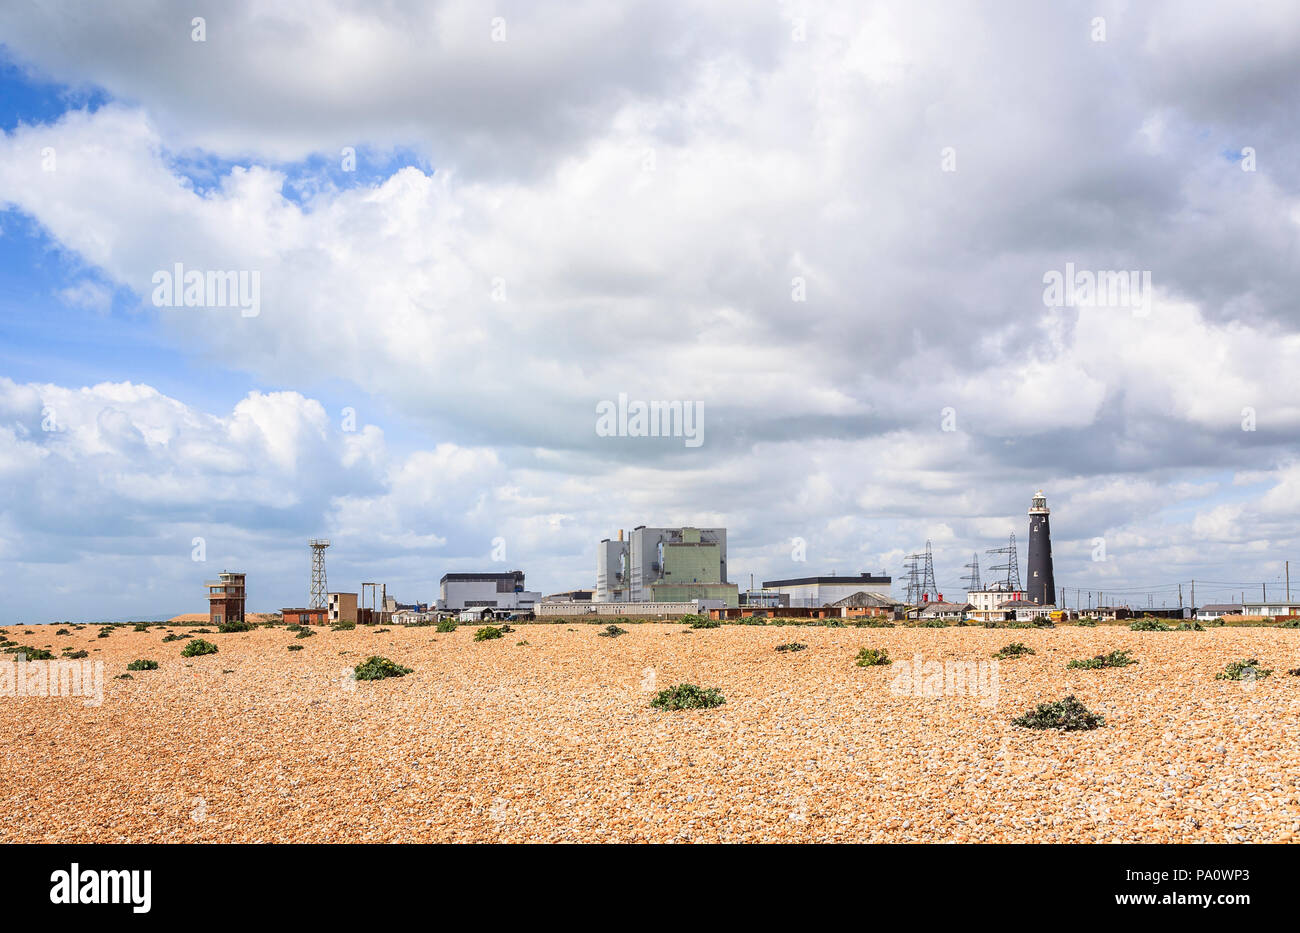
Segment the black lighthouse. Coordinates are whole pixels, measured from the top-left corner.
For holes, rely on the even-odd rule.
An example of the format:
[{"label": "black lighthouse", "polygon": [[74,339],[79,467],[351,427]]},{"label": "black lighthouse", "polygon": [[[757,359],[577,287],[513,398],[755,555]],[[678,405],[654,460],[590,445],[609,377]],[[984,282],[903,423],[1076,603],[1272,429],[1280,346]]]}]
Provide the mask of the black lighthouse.
[{"label": "black lighthouse", "polygon": [[1043,492],[1039,490],[1034,496],[1029,511],[1030,522],[1029,527],[1027,589],[1027,600],[1041,605],[1056,605],[1056,597],[1050,536],[1049,511]]}]

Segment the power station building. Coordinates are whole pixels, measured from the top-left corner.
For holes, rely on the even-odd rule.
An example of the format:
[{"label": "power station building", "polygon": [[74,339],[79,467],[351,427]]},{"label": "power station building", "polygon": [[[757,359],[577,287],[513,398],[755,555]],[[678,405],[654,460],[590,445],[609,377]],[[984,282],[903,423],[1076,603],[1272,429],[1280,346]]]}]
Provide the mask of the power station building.
[{"label": "power station building", "polygon": [[1050,511],[1047,506],[1045,497],[1041,489],[1032,498],[1029,513],[1030,518],[1026,588],[1026,600],[1041,606],[1055,606],[1057,597],[1054,576],[1049,520]]},{"label": "power station building", "polygon": [[638,525],[624,542],[621,530],[617,540],[603,539],[598,546],[596,602],[639,602],[672,603],[701,600],[719,607],[737,607],[739,598],[738,586],[727,581],[726,552],[726,530],[722,528],[653,528]]},{"label": "power station building", "polygon": [[519,570],[501,572],[446,573],[440,579],[440,595],[436,608],[441,611],[459,611],[476,608],[493,608],[531,612],[542,595],[538,592],[526,591],[524,587],[525,572]]},{"label": "power station building", "polygon": [[778,593],[779,604],[793,608],[818,608],[834,604],[858,593],[872,594],[886,599],[890,597],[892,578],[882,572],[879,576],[864,572],[856,576],[825,575],[762,582],[763,593]]}]

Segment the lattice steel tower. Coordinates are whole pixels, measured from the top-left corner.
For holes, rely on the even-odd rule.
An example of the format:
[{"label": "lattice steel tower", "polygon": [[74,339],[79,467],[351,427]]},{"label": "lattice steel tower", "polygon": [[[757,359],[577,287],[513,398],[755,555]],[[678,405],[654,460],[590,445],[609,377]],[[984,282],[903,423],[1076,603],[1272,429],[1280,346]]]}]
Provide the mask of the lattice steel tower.
[{"label": "lattice steel tower", "polygon": [[972,572],[962,577],[962,580],[968,584],[968,591],[979,591],[982,589],[980,576],[980,571],[977,552],[972,557],[972,561],[964,566]]},{"label": "lattice steel tower", "polygon": [[331,543],[328,539],[309,539],[309,545],[312,549],[312,565],[310,599],[308,609],[327,609],[327,586],[324,553]]},{"label": "lattice steel tower", "polygon": [[1018,592],[1022,590],[1018,562],[1018,555],[1015,535],[1011,532],[1008,547],[987,549],[985,553],[993,555],[1007,555],[1007,563],[994,565],[989,567],[989,571],[1005,571],[1005,577],[1002,586],[1005,591],[1012,592]]},{"label": "lattice steel tower", "polygon": [[924,552],[910,555],[906,559],[905,566],[909,575],[907,601],[909,605],[918,606],[937,597],[937,585],[934,572],[931,542],[927,539]]}]

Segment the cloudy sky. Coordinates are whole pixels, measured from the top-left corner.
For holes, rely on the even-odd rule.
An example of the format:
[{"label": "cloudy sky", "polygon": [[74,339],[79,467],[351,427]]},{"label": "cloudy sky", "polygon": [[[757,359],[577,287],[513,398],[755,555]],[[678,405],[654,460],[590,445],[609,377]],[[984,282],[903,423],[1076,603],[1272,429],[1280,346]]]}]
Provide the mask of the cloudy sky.
[{"label": "cloudy sky", "polygon": [[[1178,583],[1196,579],[1199,604],[1282,581],[1285,559],[1300,556],[1300,90],[1300,10],[1292,3],[588,3],[468,2],[179,5],[161,1],[0,5],[0,622],[153,617],[206,609],[202,583],[223,568],[248,572],[251,610],[306,604],[310,536],[328,536],[331,590],[379,579],[402,601],[433,599],[442,572],[522,568],[542,592],[594,585],[595,542],[637,524],[727,526],[732,579],[887,570],[901,587],[904,557],[932,540],[940,589],[954,595],[970,555],[1026,535],[1028,498],[1041,486],[1051,505],[1058,586],[1176,602]],[[620,397],[681,402],[703,416],[702,444],[597,431],[597,406]],[[259,306],[173,306],[157,298],[157,274],[182,269],[257,273]],[[1070,271],[1121,275],[1131,292],[1049,298],[1047,282]]]}]

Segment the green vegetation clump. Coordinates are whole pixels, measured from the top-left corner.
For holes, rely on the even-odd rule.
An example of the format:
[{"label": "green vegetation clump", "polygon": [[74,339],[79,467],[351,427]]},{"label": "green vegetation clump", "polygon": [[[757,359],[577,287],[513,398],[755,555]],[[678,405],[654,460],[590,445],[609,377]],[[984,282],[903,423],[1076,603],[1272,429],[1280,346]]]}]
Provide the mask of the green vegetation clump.
[{"label": "green vegetation clump", "polygon": [[876,617],[866,617],[853,623],[854,627],[877,628],[891,628],[895,627],[895,622]]},{"label": "green vegetation clump", "polygon": [[1060,700],[1047,703],[1041,703],[1033,710],[1014,720],[1013,724],[1024,728],[1037,729],[1055,729],[1063,731],[1080,731],[1096,729],[1104,724],[1104,717],[1091,712],[1072,694]]},{"label": "green vegetation clump", "polygon": [[860,667],[880,666],[892,664],[892,660],[889,658],[887,649],[880,649],[863,647],[859,652],[856,658],[856,665]]},{"label": "green vegetation clump", "polygon": [[146,632],[149,628],[149,624],[145,622],[139,622],[134,624],[133,630],[137,632]]},{"label": "green vegetation clump", "polygon": [[1100,654],[1091,658],[1071,660],[1066,666],[1071,669],[1097,669],[1121,667],[1139,663],[1136,659],[1132,658],[1127,650],[1116,650],[1106,654]]},{"label": "green vegetation clump", "polygon": [[1177,626],[1176,630],[1181,631],[1204,631],[1204,626],[1199,622],[1194,620],[1189,622],[1187,621],[1182,622]]},{"label": "green vegetation clump", "polygon": [[394,677],[400,677],[412,673],[412,669],[397,664],[386,658],[375,656],[370,656],[354,668],[357,680],[376,680]]},{"label": "green vegetation clump", "polygon": [[298,639],[305,639],[314,636],[315,632],[308,628],[302,627],[298,632],[297,630],[295,637]]},{"label": "green vegetation clump", "polygon": [[33,648],[21,646],[14,646],[3,649],[6,651],[17,655],[24,656],[29,661],[34,661],[53,660],[54,656],[49,650],[42,648]]},{"label": "green vegetation clump", "polygon": [[1216,679],[1236,681],[1261,679],[1268,676],[1272,673],[1272,669],[1264,669],[1259,666],[1260,662],[1255,658],[1230,662],[1223,671],[1216,675]]},{"label": "green vegetation clump", "polygon": [[455,632],[457,628],[457,621],[449,618],[438,621],[435,629],[437,633],[451,633]]},{"label": "green vegetation clump", "polygon": [[218,625],[217,631],[222,634],[231,633],[247,632],[252,630],[253,625],[243,620],[230,620],[224,621]]},{"label": "green vegetation clump", "polygon": [[161,640],[165,643],[186,639],[188,636],[178,633],[170,633]]},{"label": "green vegetation clump", "polygon": [[287,646],[287,651],[299,651],[303,650],[303,645],[292,644]]},{"label": "green vegetation clump", "polygon": [[474,637],[474,641],[482,641],[502,638],[504,633],[502,629],[490,625],[481,628],[476,631]]},{"label": "green vegetation clump", "polygon": [[69,635],[70,633],[68,629],[64,628],[61,628],[56,631],[55,635]]},{"label": "green vegetation clump", "polygon": [[1300,618],[1291,617],[1279,623],[1279,627],[1284,628],[1300,628]]},{"label": "green vegetation clump", "polygon": [[195,638],[188,643],[182,650],[181,655],[184,657],[192,657],[216,653],[218,649],[216,645],[200,638]]},{"label": "green vegetation clump", "polygon": [[775,650],[779,652],[795,652],[805,650],[808,646],[805,644],[797,642],[789,642],[791,643],[782,644],[775,647]]},{"label": "green vegetation clump", "polygon": [[1145,618],[1133,622],[1129,627],[1131,631],[1139,632],[1154,631],[1173,631],[1171,627],[1154,618]]},{"label": "green vegetation clump", "polygon": [[128,680],[134,679],[132,674],[128,673],[122,673],[124,674],[117,675],[115,679],[119,679]]},{"label": "green vegetation clump", "polygon": [[1096,627],[1097,624],[1095,620],[1087,619],[1079,619],[1075,624],[1080,627]]},{"label": "green vegetation clump", "polygon": [[940,618],[930,618],[919,623],[919,627],[934,628],[945,628],[949,626],[948,621]]},{"label": "green vegetation clump", "polygon": [[681,617],[680,622],[684,624],[688,624],[693,629],[712,629],[721,627],[721,620],[715,619],[693,614],[688,614]]},{"label": "green vegetation clump", "polygon": [[65,647],[64,652],[64,658],[75,660],[87,658],[89,654],[89,652],[85,650],[78,650],[74,651]]},{"label": "green vegetation clump", "polygon": [[515,647],[524,646],[530,646],[530,642],[525,639],[517,642]]},{"label": "green vegetation clump", "polygon": [[671,711],[686,709],[705,709],[717,707],[725,703],[725,697],[715,688],[701,688],[695,685],[683,683],[661,691],[652,699],[651,706],[662,710]]},{"label": "green vegetation clump", "polygon": [[1004,660],[1017,658],[1023,656],[1036,654],[1035,650],[1019,642],[1013,642],[1000,649],[991,656]]},{"label": "green vegetation clump", "polygon": [[138,671],[155,670],[159,668],[158,662],[150,659],[138,659],[127,665],[127,671]]},{"label": "green vegetation clump", "polygon": [[391,631],[390,629],[386,628],[380,628],[373,630],[375,634],[383,633],[387,633]]},{"label": "green vegetation clump", "polygon": [[355,630],[357,624],[353,621],[347,620],[340,620],[332,625],[331,628],[334,631],[342,631]]},{"label": "green vegetation clump", "polygon": [[615,638],[628,633],[627,630],[613,624],[609,624],[603,631],[597,634],[601,637],[606,637]]}]

